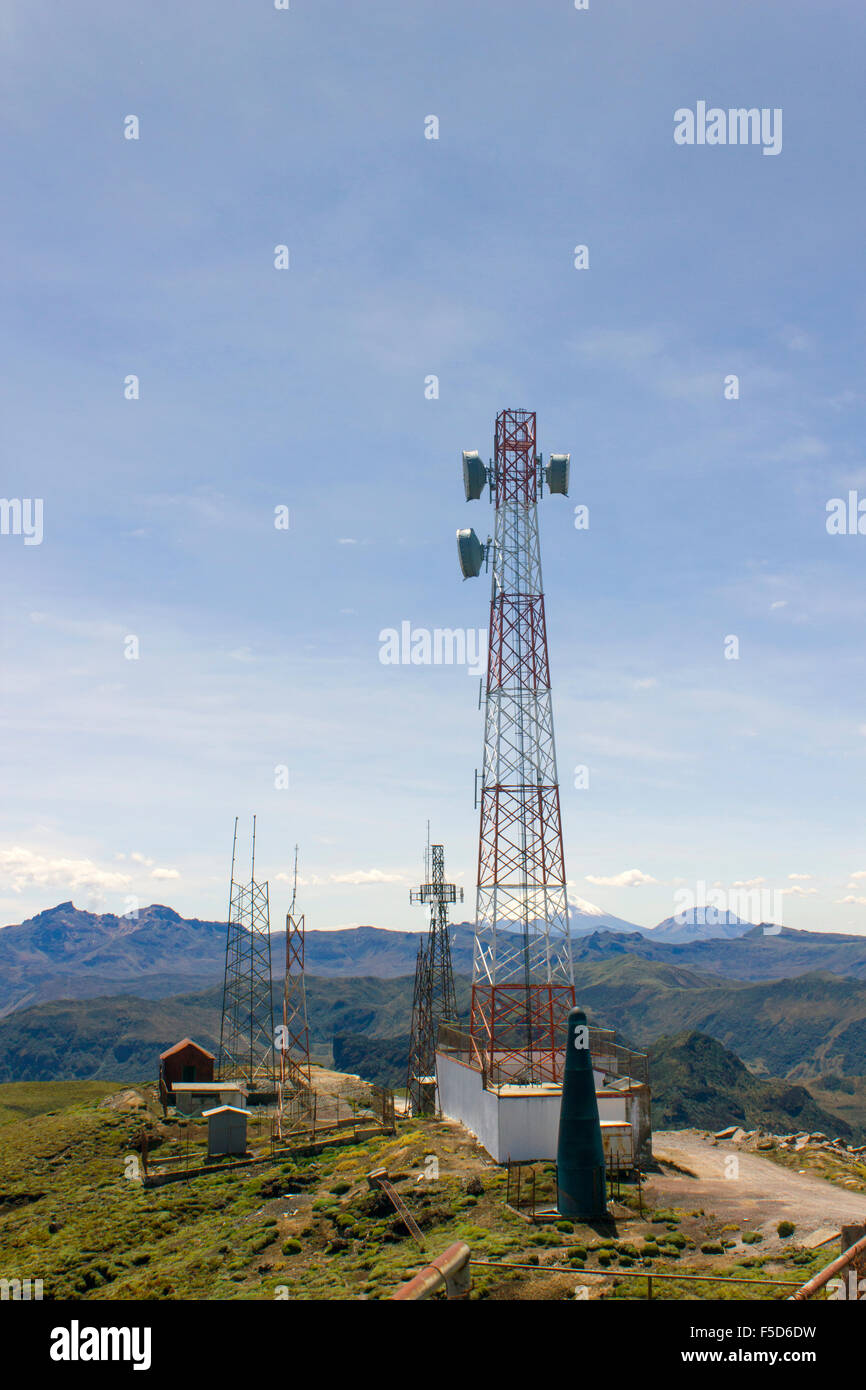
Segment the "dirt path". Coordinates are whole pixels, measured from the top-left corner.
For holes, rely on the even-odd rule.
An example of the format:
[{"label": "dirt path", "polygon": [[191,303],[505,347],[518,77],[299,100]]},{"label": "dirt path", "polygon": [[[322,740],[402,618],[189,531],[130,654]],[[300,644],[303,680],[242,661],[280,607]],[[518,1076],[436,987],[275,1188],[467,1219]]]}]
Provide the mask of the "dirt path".
[{"label": "dirt path", "polygon": [[[648,1196],[657,1205],[675,1205],[712,1212],[723,1222],[738,1223],[743,1231],[761,1231],[764,1236],[763,1249],[780,1243],[775,1228],[782,1219],[795,1223],[798,1243],[810,1237],[839,1231],[841,1224],[866,1223],[866,1196],[846,1190],[823,1179],[793,1172],[763,1157],[744,1151],[728,1141],[711,1141],[695,1130],[656,1132],[652,1147],[657,1161],[668,1160],[696,1175],[692,1178],[669,1170],[648,1178]],[[725,1177],[726,1162],[732,1156],[737,1156],[736,1176]]]}]

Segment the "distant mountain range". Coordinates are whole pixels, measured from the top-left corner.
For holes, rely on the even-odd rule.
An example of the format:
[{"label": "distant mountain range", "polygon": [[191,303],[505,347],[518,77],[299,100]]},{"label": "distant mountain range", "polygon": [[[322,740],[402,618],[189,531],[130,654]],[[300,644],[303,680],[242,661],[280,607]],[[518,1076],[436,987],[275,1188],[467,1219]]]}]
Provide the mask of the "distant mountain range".
[{"label": "distant mountain range", "polygon": [[[721,1124],[741,1117],[753,1125],[761,1113],[779,1127],[834,1128],[801,1083],[824,1087],[823,1100],[848,1077],[852,1097],[866,1075],[866,937],[753,927],[736,919],[705,921],[700,911],[648,931],[592,910],[576,913],[573,948],[577,997],[597,1025],[615,1028],[623,1043],[657,1051],[652,1064],[658,1112],[669,1123]],[[225,946],[225,924],[184,918],[167,906],[151,905],[132,920],[80,911],[69,901],[0,932],[0,1081],[65,1078],[134,1079],[155,1076],[160,1052],[185,1035],[214,1050],[218,1048]],[[311,1039],[315,1049],[333,1049],[339,1067],[394,1084],[401,1079],[411,1020],[413,977],[420,934],[362,927],[307,933],[307,984]],[[452,951],[461,1017],[468,1014],[473,935],[469,922],[452,927]],[[285,933],[272,934],[275,1004],[281,999]],[[849,1122],[866,1128],[866,1105],[845,1098]]]},{"label": "distant mountain range", "polygon": [[652,940],[683,943],[699,940],[718,939],[731,939],[753,929],[754,924],[742,920],[734,913],[703,906],[689,909],[666,919],[652,928],[645,928],[606,913],[592,904],[578,898],[572,898],[570,908],[570,929],[573,937],[588,935],[598,931],[624,932],[630,934],[638,933]]},{"label": "distant mountain range", "polygon": [[[155,904],[141,910],[136,920],[80,910],[66,901],[20,924],[0,929],[0,1016],[51,999],[78,999],[125,994],[154,999],[208,987],[222,980],[225,955],[225,923],[183,918],[170,907]],[[640,929],[577,900],[572,917],[574,961],[598,961],[627,954],[739,980],[775,980],[815,970],[866,979],[866,937],[793,931],[766,932],[727,914],[716,924],[712,910],[698,909],[651,929]],[[307,971],[313,976],[397,978],[414,974],[420,934],[363,926],[332,931],[307,931]],[[473,926],[465,921],[452,926],[452,958],[457,974],[471,974]],[[274,977],[282,976],[286,934],[278,930],[271,937]]]},{"label": "distant mountain range", "polygon": [[[802,1082],[818,1081],[827,1074],[862,1076],[866,1071],[866,983],[813,975],[769,985],[735,984],[628,956],[588,966],[577,994],[595,1024],[617,1027],[622,1040],[650,1046],[655,1123],[715,1127],[734,1122],[785,1129],[809,1128],[847,1135],[848,1122],[821,1109]],[[154,1080],[160,1051],[186,1035],[217,1052],[221,1009],[221,986],[201,992],[150,1000],[128,995],[46,1002],[0,1018],[0,1082],[69,1079]],[[390,1086],[404,1084],[412,1001],[412,978],[308,978],[307,991],[312,1046],[332,1046],[335,1066]],[[465,1019],[469,1006],[469,981],[457,978],[458,1008]],[[848,1106],[850,1123],[858,1133],[866,1129],[866,1113]],[[743,1065],[740,1056],[768,1073],[757,1076]]]},{"label": "distant mountain range", "polygon": [[722,939],[729,940],[739,937],[754,929],[754,924],[742,920],[732,912],[723,912],[711,907],[697,907],[668,918],[651,929],[636,929],[650,940],[670,943],[688,943],[697,941]]},{"label": "distant mountain range", "polygon": [[813,933],[785,928],[768,934],[761,926],[754,926],[734,939],[711,939],[680,943],[661,940],[648,933],[598,932],[575,941],[573,947],[574,962],[594,961],[628,955],[691,968],[701,973],[746,981],[783,979],[816,971],[827,972],[839,976],[866,979],[866,937],[832,933]]},{"label": "distant mountain range", "polygon": [[647,930],[632,923],[605,912],[596,906],[582,899],[569,896],[569,912],[570,930],[573,937],[585,935],[597,931],[621,931],[629,933],[640,932]]},{"label": "distant mountain range", "polygon": [[[51,999],[78,999],[127,993],[154,999],[188,990],[200,990],[223,979],[225,965],[226,923],[181,918],[170,906],[152,905],[141,910],[135,920],[110,914],[96,914],[75,908],[72,902],[64,902],[20,924],[0,929],[0,1015]],[[420,936],[418,932],[394,932],[367,926],[333,931],[307,931],[306,962],[309,973],[324,976],[373,976],[385,979],[414,974]],[[453,962],[457,972],[471,973],[473,932],[467,923],[453,928]],[[286,932],[277,930],[270,935],[274,978],[283,976]]]},{"label": "distant mountain range", "polygon": [[[832,1072],[844,1077],[866,1076],[866,981],[815,970],[788,977],[749,982],[694,968],[672,954],[701,948],[653,946],[664,958],[655,960],[622,947],[623,937],[609,933],[588,940],[575,968],[577,998],[598,1025],[614,1028],[625,1043],[646,1048],[661,1036],[693,1029],[713,1037],[761,1074],[808,1082]],[[153,1072],[157,1053],[187,1034],[212,1047],[219,1024],[222,984],[213,980],[205,990],[145,998],[131,991],[98,997],[92,985],[89,997],[50,1001],[14,1010],[0,1020],[0,1080],[37,1079],[45,1075],[110,1077]],[[409,974],[387,977],[310,974],[307,979],[312,1040],[330,1045],[337,1034],[392,1039],[409,1033],[413,980]],[[457,975],[459,1006],[466,1013],[469,985],[467,974]],[[786,948],[784,938],[772,937],[752,942],[760,954],[770,941],[781,956]],[[616,949],[604,951],[604,936]],[[279,999],[279,977],[273,988]]]}]

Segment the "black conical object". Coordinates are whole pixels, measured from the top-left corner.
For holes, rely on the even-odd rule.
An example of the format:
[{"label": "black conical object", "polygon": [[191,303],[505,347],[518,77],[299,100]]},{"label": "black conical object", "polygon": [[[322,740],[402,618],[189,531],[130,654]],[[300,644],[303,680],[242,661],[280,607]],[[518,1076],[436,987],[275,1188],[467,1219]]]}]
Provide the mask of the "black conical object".
[{"label": "black conical object", "polygon": [[589,1046],[589,1031],[585,1011],[575,1007],[568,1015],[566,1047],[557,1154],[558,1212],[564,1216],[588,1220],[606,1216],[605,1163],[597,1100]]}]

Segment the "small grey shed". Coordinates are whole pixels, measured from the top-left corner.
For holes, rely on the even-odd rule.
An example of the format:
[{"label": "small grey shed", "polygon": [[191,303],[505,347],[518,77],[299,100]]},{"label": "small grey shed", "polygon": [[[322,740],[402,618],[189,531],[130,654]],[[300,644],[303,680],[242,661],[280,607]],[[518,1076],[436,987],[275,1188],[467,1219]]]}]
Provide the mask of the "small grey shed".
[{"label": "small grey shed", "polygon": [[208,1119],[208,1158],[223,1155],[245,1155],[247,1146],[247,1122],[250,1111],[238,1107],[223,1105],[203,1112],[203,1117]]}]

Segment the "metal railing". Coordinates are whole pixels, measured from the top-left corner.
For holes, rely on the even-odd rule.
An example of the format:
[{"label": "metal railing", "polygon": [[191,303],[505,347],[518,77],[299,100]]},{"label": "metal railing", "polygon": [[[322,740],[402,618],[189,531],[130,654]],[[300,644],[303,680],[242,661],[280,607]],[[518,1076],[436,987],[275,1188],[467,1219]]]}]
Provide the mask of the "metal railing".
[{"label": "metal railing", "polygon": [[[394,1292],[388,1301],[426,1300],[445,1285],[448,1298],[468,1298],[471,1288],[471,1266],[502,1271],[524,1271],[534,1276],[566,1274],[579,1280],[585,1276],[610,1279],[614,1276],[619,1280],[642,1279],[646,1281],[646,1299],[653,1300],[653,1282],[694,1282],[715,1284],[756,1285],[778,1288],[801,1288],[794,1281],[758,1276],[752,1277],[696,1274],[686,1271],[665,1274],[657,1271],[596,1269],[581,1268],[573,1265],[534,1264],[472,1258],[470,1247],[461,1241],[451,1246],[439,1257]],[[798,1293],[788,1296],[796,1299]]]},{"label": "metal railing", "polygon": [[790,1301],[806,1301],[826,1286],[830,1280],[837,1277],[851,1267],[855,1272],[855,1284],[854,1297],[858,1297],[856,1275],[859,1274],[866,1254],[866,1236],[863,1236],[838,1257],[799,1288],[790,1297]]},{"label": "metal railing", "polygon": [[391,1301],[415,1301],[429,1298],[444,1286],[448,1300],[468,1298],[471,1286],[470,1259],[470,1247],[463,1242],[455,1242],[439,1256],[391,1295]]},{"label": "metal railing", "polygon": [[[589,1045],[592,1061],[598,1070],[609,1072],[615,1077],[627,1077],[640,1084],[649,1084],[649,1056],[616,1042],[616,1036],[613,1030],[589,1027]],[[487,1087],[513,1084],[522,1080],[514,1071],[482,1057],[469,1031],[451,1024],[440,1023],[437,1036],[437,1049],[453,1056],[458,1060],[481,1068]]]}]

